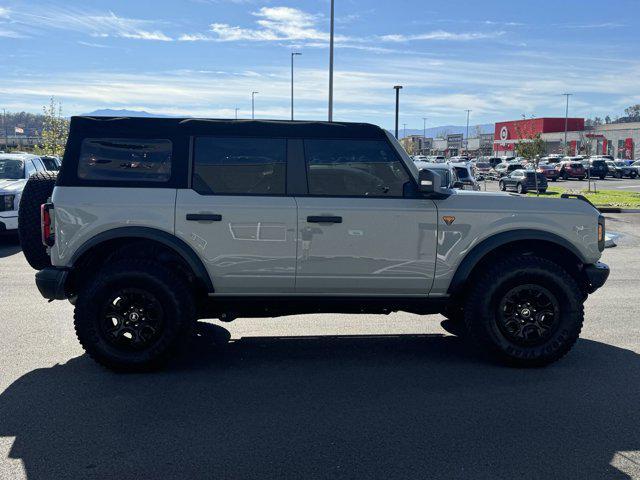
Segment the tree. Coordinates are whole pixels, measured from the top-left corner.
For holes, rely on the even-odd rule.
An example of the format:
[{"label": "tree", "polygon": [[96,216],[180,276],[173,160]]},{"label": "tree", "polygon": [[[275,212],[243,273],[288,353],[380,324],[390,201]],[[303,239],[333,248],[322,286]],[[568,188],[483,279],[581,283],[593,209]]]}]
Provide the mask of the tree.
[{"label": "tree", "polygon": [[635,104],[625,109],[625,114],[629,117],[633,119],[635,119],[640,118],[640,104]]},{"label": "tree", "polygon": [[44,116],[41,134],[42,140],[40,145],[35,148],[36,153],[42,155],[54,155],[63,156],[66,144],[69,127],[69,122],[62,115],[62,104],[53,97],[51,97],[49,106],[43,106],[43,112]]},{"label": "tree", "polygon": [[546,144],[542,139],[540,133],[534,132],[532,124],[527,123],[523,123],[516,126],[516,134],[519,139],[515,146],[516,154],[529,160],[534,160],[545,155],[546,149]]},{"label": "tree", "polygon": [[533,138],[524,139],[520,139],[515,146],[516,154],[526,159],[533,160],[543,156],[546,152],[546,145],[540,134],[536,134]]}]

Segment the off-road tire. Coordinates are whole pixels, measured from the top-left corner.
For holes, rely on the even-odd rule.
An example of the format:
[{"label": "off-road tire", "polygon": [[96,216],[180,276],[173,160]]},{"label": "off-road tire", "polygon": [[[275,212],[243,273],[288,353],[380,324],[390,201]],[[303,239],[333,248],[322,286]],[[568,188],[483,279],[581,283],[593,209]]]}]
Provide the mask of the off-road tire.
[{"label": "off-road tire", "polygon": [[41,270],[51,265],[50,257],[47,253],[46,248],[42,243],[40,209],[42,204],[47,202],[53,191],[57,176],[56,172],[37,172],[30,177],[23,190],[18,213],[18,230],[21,247],[24,255],[31,267],[37,270]]},{"label": "off-road tire", "polygon": [[[147,371],[161,367],[176,349],[194,324],[196,316],[194,300],[187,281],[173,271],[153,261],[141,259],[125,259],[116,261],[97,272],[79,293],[76,302],[74,316],[74,324],[78,339],[89,356],[105,367],[119,371]],[[110,297],[123,289],[133,289],[146,292],[154,298],[161,307],[162,326],[157,336],[149,345],[135,349],[119,345],[101,328],[101,322],[105,322],[104,312],[109,306]]]},{"label": "off-road tire", "polygon": [[[576,281],[569,273],[552,261],[539,257],[527,255],[513,255],[502,259],[490,265],[472,279],[472,286],[465,303],[465,321],[470,338],[485,350],[506,364],[523,367],[538,367],[547,365],[561,358],[573,347],[579,336],[584,319],[583,294]],[[498,324],[499,309],[500,303],[508,291],[522,285],[539,285],[546,289],[556,297],[559,307],[558,322],[544,343],[533,345],[524,345],[514,342],[505,335]]]}]

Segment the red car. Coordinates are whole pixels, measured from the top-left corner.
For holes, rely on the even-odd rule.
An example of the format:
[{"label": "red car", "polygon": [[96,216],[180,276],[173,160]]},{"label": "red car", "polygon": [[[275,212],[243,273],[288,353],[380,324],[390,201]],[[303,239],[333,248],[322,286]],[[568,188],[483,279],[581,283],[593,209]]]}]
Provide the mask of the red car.
[{"label": "red car", "polygon": [[555,168],[559,176],[566,180],[570,178],[576,178],[579,180],[583,180],[587,175],[584,165],[580,162],[576,161],[563,161],[558,163]]},{"label": "red car", "polygon": [[538,166],[537,171],[538,173],[542,173],[548,180],[555,181],[559,178],[560,172],[556,169],[554,164],[542,164]]}]

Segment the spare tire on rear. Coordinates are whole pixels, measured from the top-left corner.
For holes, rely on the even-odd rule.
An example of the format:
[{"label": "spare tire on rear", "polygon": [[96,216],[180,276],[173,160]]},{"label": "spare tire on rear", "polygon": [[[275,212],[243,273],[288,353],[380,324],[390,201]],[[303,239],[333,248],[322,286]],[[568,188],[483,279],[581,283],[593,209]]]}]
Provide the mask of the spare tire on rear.
[{"label": "spare tire on rear", "polygon": [[32,268],[41,270],[51,265],[50,258],[46,251],[46,247],[42,244],[40,211],[41,205],[47,202],[53,191],[57,176],[56,172],[37,172],[30,177],[24,188],[20,202],[18,216],[18,229],[21,247],[25,257]]}]

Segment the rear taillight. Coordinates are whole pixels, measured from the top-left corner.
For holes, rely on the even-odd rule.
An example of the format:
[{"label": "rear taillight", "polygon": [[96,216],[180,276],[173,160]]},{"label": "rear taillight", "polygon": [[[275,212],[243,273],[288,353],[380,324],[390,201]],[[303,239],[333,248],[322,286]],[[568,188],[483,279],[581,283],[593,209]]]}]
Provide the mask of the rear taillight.
[{"label": "rear taillight", "polygon": [[49,203],[41,204],[41,227],[42,243],[46,246],[50,247],[54,245],[55,239],[54,234],[52,228],[51,216],[50,211],[53,207],[53,204]]},{"label": "rear taillight", "polygon": [[605,226],[605,217],[601,215],[600,215],[598,219],[598,230],[597,235],[598,245],[599,251],[603,251],[605,247],[606,238],[605,233],[606,233]]}]

